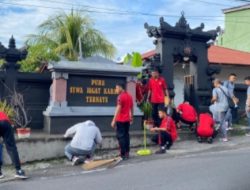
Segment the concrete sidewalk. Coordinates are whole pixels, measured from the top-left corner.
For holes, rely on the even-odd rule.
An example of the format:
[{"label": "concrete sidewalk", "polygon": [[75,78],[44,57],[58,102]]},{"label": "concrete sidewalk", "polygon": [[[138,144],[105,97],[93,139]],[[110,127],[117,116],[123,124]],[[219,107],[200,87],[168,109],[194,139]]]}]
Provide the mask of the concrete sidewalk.
[{"label": "concrete sidewalk", "polygon": [[[228,151],[234,149],[238,149],[244,147],[250,146],[250,137],[242,136],[234,136],[236,137],[231,137],[229,142],[222,142],[217,138],[213,144],[202,143],[201,144],[193,140],[183,141],[179,141],[175,143],[171,150],[168,151],[167,154],[161,155],[153,155],[144,157],[140,157],[136,155],[137,148],[132,149],[131,154],[131,159],[122,164],[126,164],[144,161],[164,158],[169,157],[176,157],[186,155],[192,155],[194,154],[198,156],[200,153],[209,152],[224,151]],[[70,162],[63,158],[60,159],[45,161],[29,163],[22,166],[26,171],[27,175],[31,176],[31,180],[38,179],[42,179],[60,176],[69,176],[82,174],[88,172],[83,170],[80,166],[71,166]],[[0,181],[2,183],[14,180],[13,176],[14,169],[10,166],[6,166],[3,168],[3,172],[6,177]],[[116,156],[118,152],[113,150],[109,152],[97,152],[95,159],[99,159],[108,158]],[[156,146],[151,146],[150,149],[154,152],[158,147]]]},{"label": "concrete sidewalk", "polygon": [[[50,135],[43,132],[35,132],[33,131],[30,138],[26,139],[17,139],[17,146],[19,151],[21,163],[25,163],[51,159],[56,159],[64,157],[64,148],[70,141],[70,139],[66,139],[61,135]],[[115,133],[113,131],[108,133],[103,133],[103,138],[102,147],[97,146],[97,151],[102,155],[110,154],[114,150],[118,150],[118,145]],[[143,131],[130,131],[131,143],[131,148],[138,148],[142,146],[143,142]],[[178,141],[192,140],[196,139],[194,132],[189,132],[191,131],[187,129],[183,129],[180,131],[178,131],[179,137]],[[245,132],[245,127],[239,126],[236,126],[233,131],[230,131],[230,135],[243,135]],[[4,164],[11,164],[9,157],[4,148],[3,156]],[[147,141],[149,145],[153,145],[150,139],[152,134],[148,133],[147,136]]]}]

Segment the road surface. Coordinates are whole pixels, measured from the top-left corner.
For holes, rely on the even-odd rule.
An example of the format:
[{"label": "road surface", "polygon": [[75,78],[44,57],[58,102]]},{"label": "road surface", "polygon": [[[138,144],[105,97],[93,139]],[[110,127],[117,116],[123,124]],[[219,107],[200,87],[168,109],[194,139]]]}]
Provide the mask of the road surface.
[{"label": "road surface", "polygon": [[169,190],[250,190],[250,147],[242,147],[236,150],[218,151],[205,153],[189,154],[175,157],[171,157],[167,155],[156,155],[146,158],[135,159],[128,162],[125,162],[118,167],[112,169],[100,170],[89,172],[84,172],[69,174],[62,176],[52,176],[40,178],[32,178],[26,181],[14,181],[0,184],[0,190],[75,190],[81,190],[79,189],[89,190]]}]

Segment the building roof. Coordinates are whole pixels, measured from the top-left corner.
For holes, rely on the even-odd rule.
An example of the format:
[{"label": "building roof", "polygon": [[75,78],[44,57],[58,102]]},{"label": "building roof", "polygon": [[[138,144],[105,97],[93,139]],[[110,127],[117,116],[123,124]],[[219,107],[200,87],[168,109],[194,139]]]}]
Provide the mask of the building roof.
[{"label": "building roof", "polygon": [[250,9],[250,3],[248,4],[247,4],[239,6],[226,9],[223,9],[223,12],[224,14],[233,12],[245,10]]},{"label": "building roof", "polygon": [[151,50],[147,52],[146,52],[142,54],[141,53],[142,59],[146,59],[151,57],[155,55],[156,54],[155,50]]},{"label": "building roof", "polygon": [[136,75],[140,73],[142,68],[135,68],[129,65],[125,65],[109,63],[106,64],[102,62],[94,62],[94,60],[90,59],[86,59],[82,61],[81,60],[77,61],[72,61],[62,60],[56,63],[51,62],[48,66],[48,69],[52,71],[63,71],[82,72],[86,72],[92,75],[94,73],[102,72],[106,72],[119,73],[119,75],[125,74],[128,73],[132,75]]},{"label": "building roof", "polygon": [[89,64],[94,63],[109,64],[117,64],[117,63],[111,60],[98,55],[93,56],[89,57],[88,57],[81,60],[81,62],[85,62]]},{"label": "building roof", "polygon": [[[117,65],[118,63],[111,60],[98,55],[94,55],[96,56],[92,56],[90,57],[84,58],[80,60],[81,64],[86,63],[90,65],[95,64],[93,65],[98,64],[110,64]],[[38,73],[43,73],[43,72],[48,70],[48,63],[44,63],[39,69]],[[60,62],[64,61],[68,61],[63,57],[60,57],[61,61]]]},{"label": "building roof", "polygon": [[[250,53],[232,49],[227,48],[218,46],[210,46],[208,50],[208,57],[209,63],[214,64],[234,65],[248,66],[250,66]],[[149,58],[155,55],[155,50],[152,50],[142,54],[142,58],[145,59]]]}]

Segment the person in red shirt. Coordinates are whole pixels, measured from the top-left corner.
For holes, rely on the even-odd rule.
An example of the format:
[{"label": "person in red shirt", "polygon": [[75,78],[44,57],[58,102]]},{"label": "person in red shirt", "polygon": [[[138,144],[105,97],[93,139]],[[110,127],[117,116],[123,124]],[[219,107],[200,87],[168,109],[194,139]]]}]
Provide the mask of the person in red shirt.
[{"label": "person in red shirt", "polygon": [[180,126],[180,121],[184,123],[189,125],[191,129],[192,127],[196,122],[197,120],[197,113],[195,109],[188,101],[184,101],[182,104],[178,105],[177,110],[176,108],[177,116],[175,118],[176,123],[179,128]]},{"label": "person in red shirt", "polygon": [[116,87],[116,91],[119,95],[117,99],[117,104],[114,116],[111,125],[114,128],[116,128],[116,135],[119,143],[120,149],[120,156],[121,156],[123,160],[127,160],[129,158],[130,144],[129,128],[133,121],[133,101],[132,97],[129,93],[125,91],[125,85],[123,84],[117,84]]},{"label": "person in red shirt", "polygon": [[202,142],[202,139],[206,138],[208,143],[213,143],[213,138],[215,134],[214,125],[214,121],[212,117],[209,113],[201,113],[199,116],[199,125],[197,127],[197,132],[196,130],[197,136],[197,138],[198,142]]},{"label": "person in red shirt", "polygon": [[[9,118],[4,112],[0,112],[0,137],[2,137],[5,144],[5,146],[9,155],[11,159],[13,164],[14,164],[16,169],[16,173],[15,177],[18,178],[24,179],[28,177],[26,175],[25,177],[25,173],[21,168],[21,166],[19,156],[16,145],[14,134],[14,130],[12,126],[11,127],[11,122]],[[2,145],[0,148],[0,178],[3,178],[4,176],[2,173],[1,169],[2,163],[2,154],[1,149],[2,151]]]},{"label": "person in red shirt", "polygon": [[151,73],[151,78],[149,79],[148,86],[148,96],[147,100],[151,102],[153,110],[152,111],[152,117],[154,121],[154,125],[157,126],[159,126],[161,121],[159,117],[158,112],[160,107],[164,106],[164,102],[165,96],[169,96],[168,90],[167,89],[167,85],[164,78],[160,76],[158,68],[154,68]]},{"label": "person in red shirt", "polygon": [[159,117],[162,119],[160,127],[155,127],[150,129],[151,132],[155,132],[159,133],[157,134],[152,137],[152,141],[155,143],[160,145],[160,149],[155,153],[157,154],[162,154],[166,152],[166,148],[168,150],[172,146],[174,141],[176,140],[178,135],[177,134],[176,126],[174,121],[171,117],[167,115],[167,111],[166,108],[162,107],[160,108],[159,109]]},{"label": "person in red shirt", "polygon": [[143,80],[138,80],[138,82],[136,84],[136,101],[138,105],[141,105],[142,103],[145,99],[145,94],[147,90],[146,88],[147,88],[145,84],[144,85]]}]

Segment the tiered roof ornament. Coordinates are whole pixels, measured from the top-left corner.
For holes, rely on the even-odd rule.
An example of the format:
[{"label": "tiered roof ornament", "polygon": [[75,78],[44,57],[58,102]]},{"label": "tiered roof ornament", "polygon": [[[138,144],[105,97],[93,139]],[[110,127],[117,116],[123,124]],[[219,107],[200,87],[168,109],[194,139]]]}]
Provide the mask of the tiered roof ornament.
[{"label": "tiered roof ornament", "polygon": [[147,33],[149,37],[156,37],[154,38],[181,36],[189,36],[206,40],[215,40],[219,31],[222,30],[218,26],[216,30],[204,31],[203,30],[205,27],[204,23],[201,23],[200,26],[197,27],[193,29],[191,29],[185,17],[184,12],[182,12],[179,21],[174,25],[176,26],[172,26],[166,22],[165,22],[163,17],[161,17],[159,21],[160,25],[159,27],[151,26],[147,23],[144,24],[145,29],[147,29]]}]

